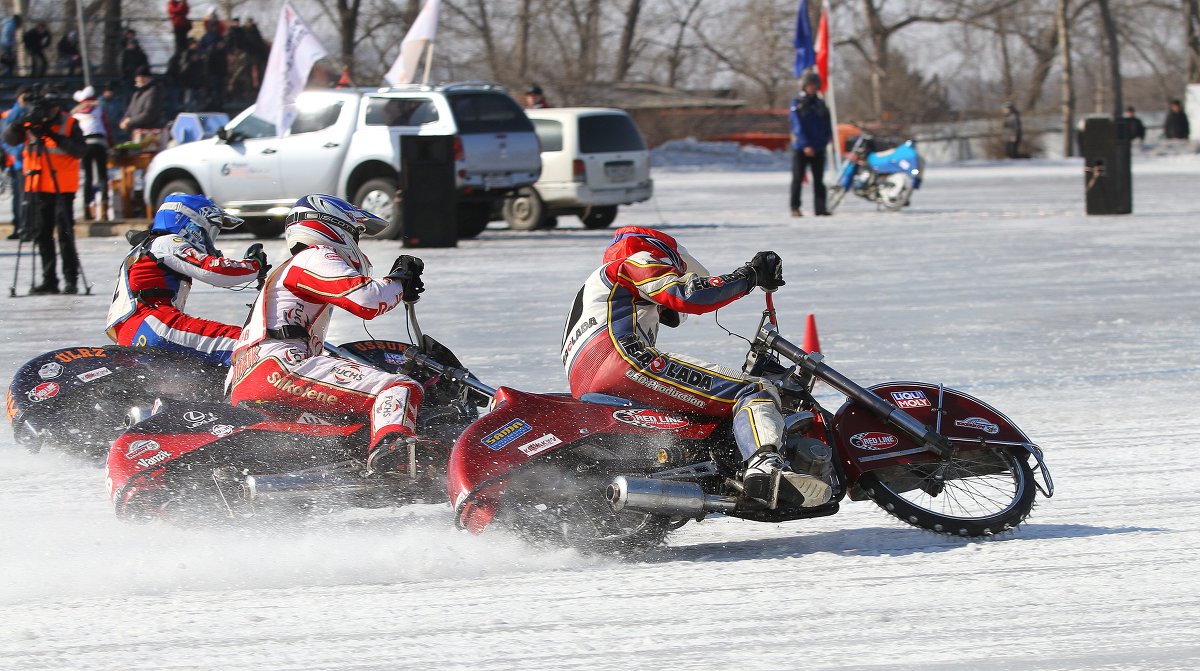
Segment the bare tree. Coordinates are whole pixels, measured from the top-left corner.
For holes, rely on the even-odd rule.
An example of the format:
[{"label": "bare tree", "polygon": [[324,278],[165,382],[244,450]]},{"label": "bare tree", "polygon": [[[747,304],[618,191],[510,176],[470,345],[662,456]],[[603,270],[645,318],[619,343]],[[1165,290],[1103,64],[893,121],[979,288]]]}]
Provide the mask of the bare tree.
[{"label": "bare tree", "polygon": [[636,34],[638,21],[642,6],[642,0],[628,0],[623,22],[614,79],[621,82],[627,77],[632,66],[635,55],[634,39]]},{"label": "bare tree", "polygon": [[[708,16],[702,21],[697,21],[693,31],[703,49],[730,71],[744,78],[757,87],[761,102],[770,107],[780,106],[793,84],[791,68],[787,66],[793,53],[792,33],[794,22],[789,20],[793,11],[791,2],[780,3],[769,0],[749,0],[740,15],[726,15]],[[708,28],[710,23],[717,23],[718,29]],[[745,40],[747,35],[755,36],[753,40]]]},{"label": "bare tree", "polygon": [[1074,137],[1075,95],[1071,49],[1071,24],[1069,18],[1069,9],[1070,0],[1058,0],[1056,19],[1058,35],[1061,76],[1060,90],[1061,102],[1061,117],[1063,130],[1062,149],[1063,156],[1069,157],[1073,155]]},{"label": "bare tree", "polygon": [[1120,48],[1116,26],[1113,19],[1109,0],[1096,0],[1099,10],[1107,44],[1110,84],[1112,88],[1113,118],[1118,120],[1123,112],[1122,79],[1120,69]]}]

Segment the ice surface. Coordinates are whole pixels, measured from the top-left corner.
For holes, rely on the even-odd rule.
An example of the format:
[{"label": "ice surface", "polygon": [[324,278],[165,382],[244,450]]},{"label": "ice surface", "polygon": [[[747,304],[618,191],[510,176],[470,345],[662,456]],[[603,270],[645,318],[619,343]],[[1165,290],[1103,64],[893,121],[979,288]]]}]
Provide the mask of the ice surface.
[{"label": "ice surface", "polygon": [[[654,201],[622,211],[620,223],[660,226],[679,237],[714,273],[730,270],[766,247],[784,256],[788,286],[777,294],[783,331],[800,336],[805,312],[815,312],[827,361],[863,384],[917,378],[959,387],[1001,408],[1043,446],[1059,489],[1017,533],[989,543],[947,539],[903,526],[869,503],[849,503],[835,517],[776,525],[714,519],[682,529],[664,552],[634,564],[530,549],[502,533],[473,537],[453,530],[446,506],[344,513],[277,530],[185,529],[118,523],[105,501],[102,469],[61,453],[26,454],[2,431],[0,459],[0,669],[721,669],[1194,669],[1200,667],[1200,544],[1196,454],[1200,439],[1200,235],[1200,161],[1178,158],[1136,163],[1134,216],[1084,217],[1082,164],[1071,161],[934,167],[908,210],[890,215],[850,196],[834,218],[787,218],[787,175],[780,171],[659,171]],[[446,343],[485,381],[541,391],[566,388],[557,353],[564,313],[609,236],[564,217],[560,229],[520,234],[494,227],[454,250],[423,250],[428,290],[419,306],[423,328]],[[0,340],[0,379],[8,380],[24,359],[55,346],[104,343],[101,326],[123,242],[93,238],[80,244],[95,296],[22,298],[6,303]],[[663,347],[728,363],[740,362],[743,345],[706,316],[663,334]],[[201,315],[240,322],[250,295],[197,287],[191,305]],[[720,323],[743,334],[752,331],[762,304],[756,294],[719,312]],[[363,323],[343,315],[333,320],[333,341],[364,337]],[[384,317],[369,326],[377,337],[404,337],[403,319]],[[369,243],[368,250],[383,269],[400,250],[394,243]],[[0,271],[11,274],[13,243],[6,244]],[[253,241],[234,238],[221,243],[235,253]]]}]

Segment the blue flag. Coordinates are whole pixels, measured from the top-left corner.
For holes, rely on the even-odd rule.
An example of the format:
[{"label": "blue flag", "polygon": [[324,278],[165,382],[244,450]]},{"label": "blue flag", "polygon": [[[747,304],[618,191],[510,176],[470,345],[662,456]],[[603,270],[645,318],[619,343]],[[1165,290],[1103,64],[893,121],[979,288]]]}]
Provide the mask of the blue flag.
[{"label": "blue flag", "polygon": [[799,78],[804,71],[815,66],[816,60],[813,45],[813,35],[808,13],[808,0],[801,0],[797,17],[794,44],[796,52],[794,70],[794,77]]}]

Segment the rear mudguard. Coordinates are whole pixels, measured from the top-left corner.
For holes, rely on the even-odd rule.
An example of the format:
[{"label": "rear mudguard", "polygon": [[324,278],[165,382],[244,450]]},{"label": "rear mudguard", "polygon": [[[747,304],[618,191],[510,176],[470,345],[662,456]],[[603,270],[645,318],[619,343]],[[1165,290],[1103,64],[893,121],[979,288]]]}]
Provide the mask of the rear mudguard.
[{"label": "rear mudguard", "polygon": [[[1039,447],[1005,415],[989,405],[963,392],[928,383],[897,381],[871,386],[870,390],[924,424],[935,428],[960,450],[1017,448],[1026,452],[1035,459],[1043,479],[1038,485],[1046,496],[1053,496],[1053,484]],[[897,429],[879,420],[874,414],[852,401],[847,401],[835,414],[832,425],[836,446],[849,484],[855,484],[864,473],[893,466],[935,461],[937,457]]]},{"label": "rear mudguard", "polygon": [[720,422],[716,419],[634,407],[584,402],[565,395],[535,394],[502,387],[497,390],[492,411],[470,425],[455,443],[448,465],[448,494],[454,505],[457,525],[477,534],[490,524],[502,500],[508,476],[535,460],[541,460],[601,436],[616,435],[654,439],[666,436],[695,440],[709,437]]},{"label": "rear mudguard", "polygon": [[115,440],[108,454],[106,474],[106,488],[119,516],[124,516],[134,499],[149,492],[160,491],[169,488],[168,475],[173,471],[181,471],[202,460],[206,462],[229,455],[236,455],[241,465],[259,462],[283,469],[297,466],[296,460],[317,459],[324,448],[359,448],[365,457],[366,429],[363,423],[343,425],[338,424],[278,421],[258,412],[217,403],[164,402],[155,415],[133,426]]}]

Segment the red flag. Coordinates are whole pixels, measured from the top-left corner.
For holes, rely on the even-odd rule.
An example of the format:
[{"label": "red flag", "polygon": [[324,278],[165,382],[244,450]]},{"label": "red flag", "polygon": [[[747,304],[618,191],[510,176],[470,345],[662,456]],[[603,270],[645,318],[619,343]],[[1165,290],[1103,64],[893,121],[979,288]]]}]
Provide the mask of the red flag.
[{"label": "red flag", "polygon": [[815,53],[816,67],[821,78],[821,92],[824,93],[828,86],[829,37],[826,13],[823,8],[821,15],[815,43]]}]

